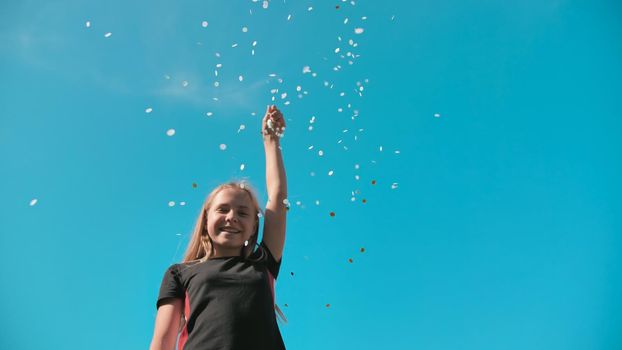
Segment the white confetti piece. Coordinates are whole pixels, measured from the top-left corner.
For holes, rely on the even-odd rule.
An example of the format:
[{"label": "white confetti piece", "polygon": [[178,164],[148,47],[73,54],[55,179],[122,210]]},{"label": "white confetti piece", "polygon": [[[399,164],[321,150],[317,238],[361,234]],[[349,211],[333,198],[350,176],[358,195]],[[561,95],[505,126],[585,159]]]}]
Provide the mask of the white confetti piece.
[{"label": "white confetti piece", "polygon": [[364,29],[362,28],[355,28],[354,31],[355,34],[362,34],[364,31]]},{"label": "white confetti piece", "polygon": [[328,176],[332,176],[334,172],[335,171],[331,170],[328,172]]},{"label": "white confetti piece", "polygon": [[383,146],[379,146],[379,151],[382,152],[383,150]]},{"label": "white confetti piece", "polygon": [[247,31],[248,33],[248,28],[246,27],[242,27],[242,32],[246,33]]},{"label": "white confetti piece", "polygon": [[285,99],[287,97],[287,93],[286,92],[281,94],[281,99]]},{"label": "white confetti piece", "polygon": [[189,82],[184,80],[182,83],[183,88],[184,87],[187,87],[189,83]]},{"label": "white confetti piece", "polygon": [[145,113],[150,113],[154,110],[150,107],[149,107],[145,109]]},{"label": "white confetti piece", "polygon": [[201,26],[202,24],[203,29],[204,28],[208,27],[208,22],[206,21],[202,21]]},{"label": "white confetti piece", "polygon": [[398,183],[394,183],[391,185],[391,189],[397,189],[398,187]]},{"label": "white confetti piece", "polygon": [[312,150],[314,147],[315,146],[311,145],[308,147],[308,150]]},{"label": "white confetti piece", "polygon": [[439,118],[440,116],[440,114],[439,113],[435,113],[434,116],[435,118]]},{"label": "white confetti piece", "polygon": [[244,79],[244,78],[241,74],[238,78],[241,83]]},{"label": "white confetti piece", "polygon": [[354,168],[358,170],[360,167],[360,165],[359,164],[355,164]]},{"label": "white confetti piece", "polygon": [[214,114],[212,112],[208,112],[207,111],[206,116],[210,117]]},{"label": "white confetti piece", "polygon": [[181,206],[185,206],[186,202],[183,201],[178,204]]},{"label": "white confetti piece", "polygon": [[175,135],[176,132],[175,129],[171,129],[167,130],[166,134],[169,136],[171,136]]},{"label": "white confetti piece", "polygon": [[219,86],[219,82],[217,81],[215,81],[214,84],[215,87],[218,87]]},{"label": "white confetti piece", "polygon": [[315,176],[315,172],[311,171],[313,172],[310,172],[310,176],[313,176],[311,177]]},{"label": "white confetti piece", "polygon": [[38,200],[39,199],[32,199],[29,204],[31,206],[33,206],[37,204]]},{"label": "white confetti piece", "polygon": [[256,47],[257,43],[257,41],[253,41],[252,46],[255,47]]},{"label": "white confetti piece", "polygon": [[245,130],[245,125],[243,124],[241,124],[237,132],[239,133],[240,131]]},{"label": "white confetti piece", "polygon": [[296,91],[301,91],[302,87],[301,89],[301,86],[296,86]]},{"label": "white confetti piece", "polygon": [[287,22],[288,21],[291,19],[292,15],[290,13],[287,18]]},{"label": "white confetti piece", "polygon": [[109,38],[112,34],[113,33],[109,32],[104,35],[106,38]]},{"label": "white confetti piece", "polygon": [[348,18],[345,18],[343,23],[346,24],[348,23]]},{"label": "white confetti piece", "polygon": [[355,180],[360,180],[360,176],[359,175],[355,175]]},{"label": "white confetti piece", "polygon": [[233,43],[231,47],[234,48],[238,46],[237,42],[236,44],[235,42],[234,45]]},{"label": "white confetti piece", "polygon": [[323,150],[319,150],[318,153],[319,156],[323,156],[324,154]]},{"label": "white confetti piece", "polygon": [[220,150],[224,151],[225,149],[226,151],[227,145],[225,144],[220,144],[219,146]]},{"label": "white confetti piece", "polygon": [[304,66],[303,69],[303,74],[310,73],[311,71],[310,67],[308,66]]},{"label": "white confetti piece", "polygon": [[88,29],[89,27],[90,29],[91,23],[90,21],[86,21],[85,25]]},{"label": "white confetti piece", "polygon": [[220,64],[219,62],[216,66],[217,68],[221,68],[222,66],[221,62]]},{"label": "white confetti piece", "polygon": [[242,163],[240,166],[240,170],[243,171],[245,167],[245,164]]},{"label": "white confetti piece", "polygon": [[263,9],[267,9],[269,5],[269,1],[264,0],[262,4]]},{"label": "white confetti piece", "polygon": [[286,198],[285,200],[284,198],[282,202],[284,202],[282,203],[289,207],[290,203],[288,199]]},{"label": "white confetti piece", "polygon": [[175,206],[175,202],[173,201],[169,201],[168,204],[169,207],[171,207]]},{"label": "white confetti piece", "polygon": [[337,48],[333,51],[336,53],[339,53],[340,49],[341,48]]},{"label": "white confetti piece", "polygon": [[315,203],[316,205],[320,205],[320,201],[318,200],[316,200]]},{"label": "white confetti piece", "polygon": [[308,11],[312,11],[313,9],[313,7],[308,7]]}]

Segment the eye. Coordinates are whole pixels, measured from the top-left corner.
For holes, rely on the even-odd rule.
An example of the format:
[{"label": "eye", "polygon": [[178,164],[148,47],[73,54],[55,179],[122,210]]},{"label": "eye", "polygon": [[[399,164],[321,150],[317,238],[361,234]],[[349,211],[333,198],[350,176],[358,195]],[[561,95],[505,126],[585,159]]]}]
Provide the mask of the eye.
[{"label": "eye", "polygon": [[224,207],[220,207],[216,209],[216,211],[222,213],[222,212],[226,212],[227,211]]},{"label": "eye", "polygon": [[248,213],[244,212],[240,212],[240,216],[245,217],[249,216],[248,215]]}]

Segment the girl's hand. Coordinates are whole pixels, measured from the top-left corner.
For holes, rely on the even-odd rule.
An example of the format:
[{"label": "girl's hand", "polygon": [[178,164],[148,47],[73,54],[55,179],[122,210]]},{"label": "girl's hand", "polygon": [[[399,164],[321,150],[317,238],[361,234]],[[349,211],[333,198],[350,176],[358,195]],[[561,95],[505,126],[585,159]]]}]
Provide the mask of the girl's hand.
[{"label": "girl's hand", "polygon": [[264,137],[268,137],[271,139],[283,137],[285,128],[285,120],[280,110],[274,105],[268,105],[265,114],[262,121],[262,133]]}]

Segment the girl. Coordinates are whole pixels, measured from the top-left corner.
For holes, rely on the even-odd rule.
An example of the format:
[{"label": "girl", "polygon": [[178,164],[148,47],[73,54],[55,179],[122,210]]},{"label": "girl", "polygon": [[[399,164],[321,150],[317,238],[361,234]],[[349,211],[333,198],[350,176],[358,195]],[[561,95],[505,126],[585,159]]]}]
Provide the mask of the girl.
[{"label": "girl", "polygon": [[280,268],[285,236],[287,191],[286,178],[280,147],[280,137],[286,125],[282,113],[273,105],[267,107],[262,123],[262,134],[265,152],[268,201],[264,214],[263,238],[261,243],[257,244],[260,209],[254,192],[247,184],[233,182],[220,185],[210,193],[203,205],[182,263],[171,265],[164,274],[158,296],[155,328],[150,350],[174,350],[180,332],[178,350],[233,350],[264,349],[277,350],[285,348],[275,317],[274,283]]}]

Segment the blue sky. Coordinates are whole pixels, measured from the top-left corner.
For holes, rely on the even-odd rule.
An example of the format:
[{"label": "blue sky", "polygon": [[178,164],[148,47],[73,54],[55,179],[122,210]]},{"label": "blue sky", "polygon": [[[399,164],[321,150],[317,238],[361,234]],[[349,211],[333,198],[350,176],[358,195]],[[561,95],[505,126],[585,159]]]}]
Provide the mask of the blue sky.
[{"label": "blue sky", "polygon": [[230,179],[248,179],[257,189],[261,202],[266,202],[263,151],[258,131],[262,112],[270,102],[281,108],[288,122],[282,144],[289,185],[288,229],[276,300],[289,321],[279,326],[288,349],[612,349],[620,347],[622,273],[620,100],[622,88],[620,4],[614,1],[498,1],[373,2],[271,1],[264,10],[261,1],[132,1],[85,2],[63,1],[24,1],[0,4],[0,158],[2,169],[0,212],[3,332],[0,347],[15,349],[147,349],[153,332],[158,289],[165,268],[180,259],[202,202],[212,188]]}]

